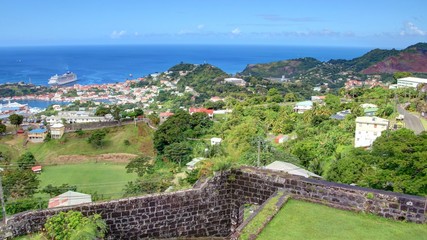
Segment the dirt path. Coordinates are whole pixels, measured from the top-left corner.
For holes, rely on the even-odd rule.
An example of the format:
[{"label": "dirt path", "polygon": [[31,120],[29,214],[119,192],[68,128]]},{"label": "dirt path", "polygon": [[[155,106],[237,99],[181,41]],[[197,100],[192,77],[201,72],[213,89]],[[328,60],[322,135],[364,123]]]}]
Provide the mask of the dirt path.
[{"label": "dirt path", "polygon": [[99,162],[121,163],[128,163],[131,159],[136,157],[137,155],[133,154],[121,153],[109,153],[111,154],[89,155],[62,155],[58,156],[54,159],[46,159],[45,164],[69,164],[67,163],[73,164],[87,162],[94,162],[92,161]]}]

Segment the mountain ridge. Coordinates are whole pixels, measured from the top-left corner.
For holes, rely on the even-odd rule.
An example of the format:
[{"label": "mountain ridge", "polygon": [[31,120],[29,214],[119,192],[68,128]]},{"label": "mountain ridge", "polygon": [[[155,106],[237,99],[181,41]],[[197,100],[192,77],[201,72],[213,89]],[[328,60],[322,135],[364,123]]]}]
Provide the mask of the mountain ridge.
[{"label": "mountain ridge", "polygon": [[262,77],[280,77],[283,75],[293,77],[316,68],[321,71],[325,69],[336,71],[351,71],[363,74],[388,74],[400,71],[419,73],[427,73],[427,43],[418,43],[401,50],[391,49],[374,49],[359,57],[350,60],[338,59],[334,59],[324,62],[318,60],[314,58],[309,57],[277,61],[275,62],[255,64],[248,64],[241,74]]}]

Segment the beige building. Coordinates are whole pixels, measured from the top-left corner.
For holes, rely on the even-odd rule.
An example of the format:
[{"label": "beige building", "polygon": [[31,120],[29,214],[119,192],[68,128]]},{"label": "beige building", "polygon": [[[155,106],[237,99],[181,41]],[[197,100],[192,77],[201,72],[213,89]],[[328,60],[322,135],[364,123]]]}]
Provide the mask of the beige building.
[{"label": "beige building", "polygon": [[47,130],[45,129],[33,129],[35,130],[31,130],[28,134],[28,141],[32,142],[33,143],[38,143],[43,142],[47,135]]},{"label": "beige building", "polygon": [[381,136],[382,131],[387,130],[389,125],[389,121],[387,119],[383,119],[378,117],[371,117],[365,116],[363,117],[357,117],[356,120],[355,144],[355,147],[367,147],[371,146],[375,139]]},{"label": "beige building", "polygon": [[60,123],[57,123],[51,126],[50,127],[51,138],[54,139],[60,139],[63,135],[65,131],[65,127],[64,125]]}]

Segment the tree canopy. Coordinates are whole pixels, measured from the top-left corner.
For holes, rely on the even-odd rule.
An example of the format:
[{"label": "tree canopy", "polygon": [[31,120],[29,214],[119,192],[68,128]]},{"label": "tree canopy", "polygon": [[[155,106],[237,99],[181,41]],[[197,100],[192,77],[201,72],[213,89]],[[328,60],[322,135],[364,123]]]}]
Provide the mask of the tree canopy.
[{"label": "tree canopy", "polygon": [[366,151],[359,149],[355,149],[347,153],[332,164],[328,174],[328,179],[334,181],[346,183],[354,183],[363,186],[418,195],[427,195],[427,133],[424,132],[419,135],[415,135],[411,130],[405,129],[400,129],[396,131],[388,130],[375,140],[371,151]]},{"label": "tree canopy", "polygon": [[9,116],[9,119],[11,123],[12,124],[16,126],[20,126],[18,125],[22,124],[23,120],[23,116],[21,115],[15,114],[13,114]]},{"label": "tree canopy", "polygon": [[36,162],[36,160],[34,156],[31,152],[27,152],[20,156],[20,157],[17,162],[19,168],[23,170],[24,169],[31,169],[31,167],[33,167]]}]

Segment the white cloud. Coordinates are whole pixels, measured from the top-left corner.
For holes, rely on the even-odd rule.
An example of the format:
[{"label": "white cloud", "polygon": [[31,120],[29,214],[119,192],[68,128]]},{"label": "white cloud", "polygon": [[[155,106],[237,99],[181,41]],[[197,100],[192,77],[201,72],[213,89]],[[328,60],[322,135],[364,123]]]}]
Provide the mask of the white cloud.
[{"label": "white cloud", "polygon": [[125,35],[126,35],[127,32],[125,30],[117,31],[115,30],[111,33],[110,37],[114,39],[116,39],[120,38]]},{"label": "white cloud", "polygon": [[193,33],[191,32],[193,31],[181,30],[176,34],[181,35],[185,35]]},{"label": "white cloud", "polygon": [[139,36],[141,34],[138,32],[134,32],[134,36]]},{"label": "white cloud", "polygon": [[197,29],[201,30],[202,29],[205,27],[203,24],[199,24],[197,27]]},{"label": "white cloud", "polygon": [[236,28],[232,30],[231,33],[235,35],[239,35],[241,32],[239,28]]},{"label": "white cloud", "polygon": [[412,35],[423,36],[427,35],[427,31],[423,30],[418,27],[413,23],[411,22],[406,22],[404,26],[400,33],[400,35],[404,36],[407,35]]}]

